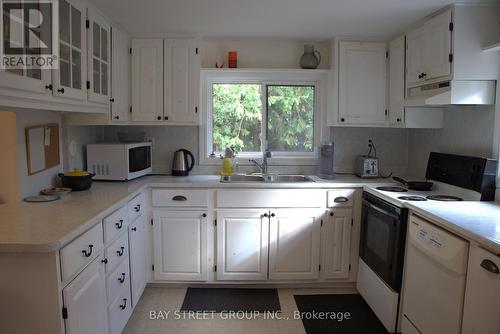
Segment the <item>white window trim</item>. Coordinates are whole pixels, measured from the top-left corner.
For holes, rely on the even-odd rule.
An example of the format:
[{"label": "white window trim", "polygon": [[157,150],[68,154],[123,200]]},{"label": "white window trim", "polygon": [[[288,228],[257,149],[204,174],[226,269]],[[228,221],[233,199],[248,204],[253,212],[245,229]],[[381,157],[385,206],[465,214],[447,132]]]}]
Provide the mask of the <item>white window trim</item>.
[{"label": "white window trim", "polygon": [[[247,83],[288,85],[315,85],[314,146],[314,151],[310,153],[298,152],[274,152],[268,163],[273,166],[306,165],[317,165],[317,149],[320,143],[329,138],[326,122],[326,95],[328,71],[324,70],[274,69],[202,69],[201,74],[201,85],[200,95],[202,119],[202,124],[199,128],[199,160],[201,165],[220,165],[220,159],[208,157],[212,152],[211,142],[208,138],[212,138],[212,121],[210,116],[212,112],[212,84],[217,83]],[[240,152],[238,156],[240,165],[251,165],[248,159],[262,159],[262,153]],[[265,114],[263,112],[262,127],[266,126]],[[264,106],[267,92],[263,91],[262,97]]]}]

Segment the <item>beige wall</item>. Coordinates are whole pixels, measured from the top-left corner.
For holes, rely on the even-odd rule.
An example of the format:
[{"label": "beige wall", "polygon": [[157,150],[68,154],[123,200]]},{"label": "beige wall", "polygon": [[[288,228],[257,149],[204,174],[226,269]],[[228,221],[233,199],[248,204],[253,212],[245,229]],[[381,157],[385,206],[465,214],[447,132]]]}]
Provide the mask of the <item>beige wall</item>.
[{"label": "beige wall", "polygon": [[57,112],[40,110],[25,110],[16,112],[17,144],[19,167],[19,190],[22,198],[29,196],[38,194],[40,190],[58,185],[58,179],[57,174],[63,170],[62,134],[61,129],[59,130],[60,146],[60,164],[56,166],[33,175],[28,175],[25,136],[25,128],[30,126],[39,125],[50,123],[56,123],[61,126],[61,113]]},{"label": "beige wall", "polygon": [[20,197],[19,184],[18,155],[16,140],[16,114],[13,112],[0,112],[0,142],[2,145],[2,150],[0,168],[0,203],[5,203],[19,201]]}]

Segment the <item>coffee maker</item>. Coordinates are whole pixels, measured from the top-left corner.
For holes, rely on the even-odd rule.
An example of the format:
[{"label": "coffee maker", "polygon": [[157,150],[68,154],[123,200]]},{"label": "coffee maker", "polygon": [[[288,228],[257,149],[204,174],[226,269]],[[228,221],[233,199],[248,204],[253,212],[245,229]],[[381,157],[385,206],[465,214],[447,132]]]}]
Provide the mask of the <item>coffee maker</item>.
[{"label": "coffee maker", "polygon": [[320,145],[319,150],[319,159],[317,167],[317,176],[322,179],[326,179],[330,180],[335,179],[334,160],[334,142],[327,142],[329,143],[324,143]]}]

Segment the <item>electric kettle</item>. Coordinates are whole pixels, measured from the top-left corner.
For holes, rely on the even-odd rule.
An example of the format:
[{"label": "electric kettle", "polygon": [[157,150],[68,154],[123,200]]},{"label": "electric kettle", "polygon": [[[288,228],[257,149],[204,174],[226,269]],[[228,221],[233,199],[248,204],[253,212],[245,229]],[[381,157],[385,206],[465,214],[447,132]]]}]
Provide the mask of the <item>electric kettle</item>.
[{"label": "electric kettle", "polygon": [[[172,176],[187,176],[193,168],[195,163],[195,159],[192,153],[185,149],[178,149],[174,154],[172,165]],[[189,155],[191,162],[190,164],[188,160]]]}]

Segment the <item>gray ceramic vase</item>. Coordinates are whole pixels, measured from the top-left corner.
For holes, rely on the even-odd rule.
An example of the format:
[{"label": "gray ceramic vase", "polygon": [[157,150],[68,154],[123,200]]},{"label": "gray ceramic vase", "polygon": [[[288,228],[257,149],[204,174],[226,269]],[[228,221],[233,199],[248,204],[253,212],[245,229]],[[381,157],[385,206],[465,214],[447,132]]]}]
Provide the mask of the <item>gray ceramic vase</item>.
[{"label": "gray ceramic vase", "polygon": [[314,49],[314,45],[304,45],[304,54],[301,56],[300,63],[301,68],[306,69],[316,69],[319,65],[321,61],[321,55],[318,51]]}]

